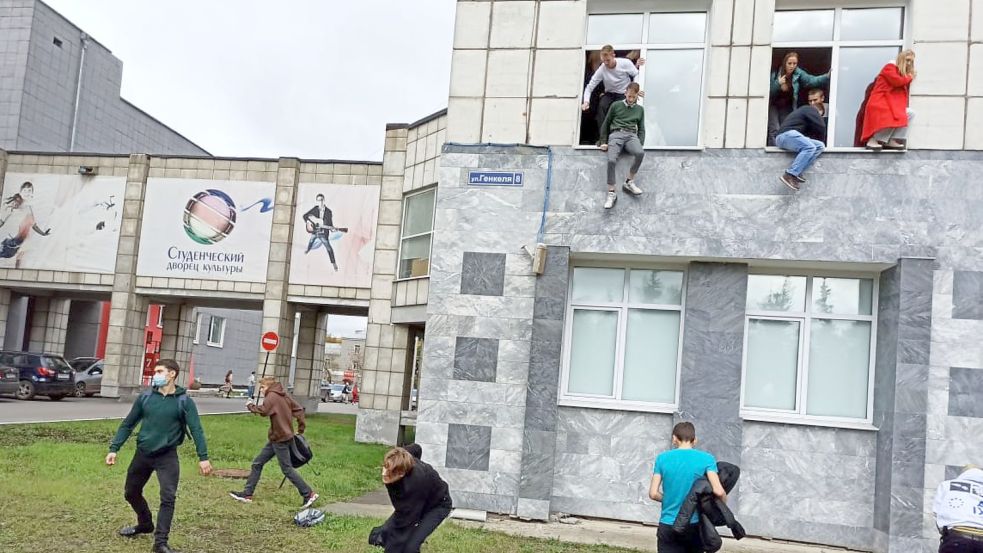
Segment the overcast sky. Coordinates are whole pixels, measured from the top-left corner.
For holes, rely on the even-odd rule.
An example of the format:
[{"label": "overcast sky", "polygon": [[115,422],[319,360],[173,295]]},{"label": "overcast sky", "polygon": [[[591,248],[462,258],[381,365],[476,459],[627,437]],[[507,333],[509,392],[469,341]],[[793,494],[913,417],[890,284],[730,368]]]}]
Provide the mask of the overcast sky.
[{"label": "overcast sky", "polygon": [[122,96],[217,156],[292,157],[327,159],[382,160],[385,123],[410,123],[447,106],[455,0],[283,0],[44,0],[123,60]]}]

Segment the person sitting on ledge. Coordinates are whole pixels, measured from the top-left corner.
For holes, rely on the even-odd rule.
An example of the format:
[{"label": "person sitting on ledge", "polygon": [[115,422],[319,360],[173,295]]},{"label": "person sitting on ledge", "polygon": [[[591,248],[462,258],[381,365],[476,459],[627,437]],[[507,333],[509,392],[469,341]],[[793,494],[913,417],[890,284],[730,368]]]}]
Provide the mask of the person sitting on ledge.
[{"label": "person sitting on ledge", "polygon": [[823,118],[825,114],[824,97],[823,91],[819,89],[811,89],[808,95],[808,105],[800,107],[791,113],[785,120],[776,138],[776,143],[779,148],[798,153],[790,167],[779,177],[780,181],[793,191],[799,191],[800,185],[807,181],[801,176],[825,150],[826,124]]}]

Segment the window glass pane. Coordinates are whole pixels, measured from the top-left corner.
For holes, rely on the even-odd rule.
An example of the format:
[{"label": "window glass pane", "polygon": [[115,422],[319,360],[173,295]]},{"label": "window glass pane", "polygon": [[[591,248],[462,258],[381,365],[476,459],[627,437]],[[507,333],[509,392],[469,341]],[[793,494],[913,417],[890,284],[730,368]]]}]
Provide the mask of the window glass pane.
[{"label": "window glass pane", "polygon": [[811,415],[862,418],[867,417],[869,361],[870,353],[871,323],[867,321],[822,320],[815,319],[811,324],[807,404],[807,414]]},{"label": "window glass pane", "polygon": [[797,321],[787,321],[752,319],[748,323],[747,358],[744,406],[758,408],[792,410],[796,408],[796,386],[800,327],[801,323]]},{"label": "window glass pane", "polygon": [[654,13],[650,14],[648,44],[699,43],[705,43],[706,13]]},{"label": "window glass pane", "polygon": [[815,277],[813,281],[813,311],[818,314],[858,315],[871,315],[872,307],[873,281],[869,279],[854,279]]},{"label": "window glass pane", "polygon": [[680,312],[652,310],[630,309],[628,315],[622,393],[622,398],[626,400],[666,403],[674,403],[678,353]]},{"label": "window glass pane", "polygon": [[867,88],[873,81],[885,64],[894,60],[899,52],[899,47],[845,47],[840,49],[837,86],[834,98],[836,128],[834,145],[846,147],[859,146],[855,138],[856,121]]},{"label": "window glass pane", "polygon": [[841,16],[840,40],[897,40],[902,38],[903,16],[903,8],[853,9],[844,9]]},{"label": "window glass pane", "polygon": [[420,236],[403,240],[401,245],[398,278],[406,278],[429,275],[429,260],[431,241],[431,234],[426,234]]},{"label": "window glass pane", "polygon": [[636,44],[641,43],[642,37],[643,14],[617,14],[615,15],[588,15],[587,37],[585,42],[589,45],[620,44]]},{"label": "window glass pane", "polygon": [[646,146],[696,146],[699,142],[699,132],[704,49],[686,49],[682,50],[648,50],[646,56],[645,97],[643,101],[645,109]]},{"label": "window glass pane", "polygon": [[754,311],[759,310],[785,312],[801,312],[805,310],[806,277],[798,276],[766,275],[748,275],[747,309]]},{"label": "window glass pane", "polygon": [[630,273],[629,292],[629,301],[634,304],[654,304],[681,305],[681,293],[683,276],[682,272],[674,271],[637,270],[632,269]]},{"label": "window glass pane", "polygon": [[784,42],[831,41],[833,37],[834,10],[810,10],[808,11],[776,11],[774,17],[774,25],[773,42]]},{"label": "window glass pane", "polygon": [[579,267],[574,269],[572,292],[572,303],[608,303],[621,302],[624,295],[624,269],[593,268]]},{"label": "window glass pane", "polygon": [[209,334],[208,341],[214,343],[220,343],[222,339],[222,332],[225,320],[222,318],[213,316],[210,320]]},{"label": "window glass pane", "polygon": [[405,198],[406,205],[402,236],[408,236],[432,231],[433,214],[435,195],[434,190],[430,192],[409,196]]},{"label": "window glass pane", "polygon": [[613,311],[574,310],[568,384],[567,389],[569,393],[608,396],[613,395],[615,359],[618,319],[618,313]]}]

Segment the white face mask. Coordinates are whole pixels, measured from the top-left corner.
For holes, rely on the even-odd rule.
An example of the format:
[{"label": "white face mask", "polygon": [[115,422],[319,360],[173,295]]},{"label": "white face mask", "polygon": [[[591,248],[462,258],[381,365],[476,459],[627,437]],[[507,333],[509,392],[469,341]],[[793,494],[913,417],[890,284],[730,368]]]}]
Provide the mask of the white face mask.
[{"label": "white face mask", "polygon": [[154,374],[152,381],[152,385],[155,387],[164,387],[167,383],[167,377],[164,375],[160,375]]}]

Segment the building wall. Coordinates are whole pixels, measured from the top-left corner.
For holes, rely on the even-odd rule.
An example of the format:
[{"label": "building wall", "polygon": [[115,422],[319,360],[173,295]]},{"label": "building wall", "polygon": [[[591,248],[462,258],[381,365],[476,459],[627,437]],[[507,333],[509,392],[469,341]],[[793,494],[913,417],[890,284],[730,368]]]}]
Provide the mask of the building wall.
[{"label": "building wall", "polygon": [[[579,125],[586,17],[590,10],[611,6],[584,0],[535,0],[504,2],[458,1],[448,114],[448,140],[467,143],[487,142],[573,145]],[[911,107],[919,114],[912,126],[910,147],[924,149],[983,149],[983,78],[977,73],[983,60],[983,48],[973,43],[983,37],[983,21],[969,0],[911,0],[906,2],[908,23],[906,41],[918,54],[918,77],[911,87]],[[772,26],[776,0],[710,0],[707,69],[703,110],[702,145],[711,148],[764,148],[768,106],[766,85],[771,63]],[[657,5],[653,2],[620,2],[626,13]]]},{"label": "building wall", "polygon": [[[0,4],[0,28],[11,27],[11,34],[2,40],[9,45],[0,54],[4,88],[15,86],[0,96],[0,105],[9,104],[16,107],[0,108],[0,114],[16,114],[19,124],[0,125],[0,133],[7,135],[0,146],[12,150],[63,152],[68,151],[128,154],[135,151],[162,154],[207,155],[206,151],[121,98],[122,62],[107,49],[41,1],[3,0]],[[82,61],[83,42],[85,47],[75,144],[72,148],[72,127],[76,109],[76,88],[79,84],[79,66]],[[31,15],[25,28],[25,14]],[[28,47],[22,54],[25,39]]]},{"label": "building wall", "polygon": [[[201,322],[197,336],[197,342],[192,349],[195,375],[204,385],[219,385],[223,383],[226,372],[232,369],[234,386],[245,386],[251,372],[256,371],[257,364],[262,361],[257,346],[261,335],[262,312],[235,309],[199,308],[195,311]],[[226,323],[224,340],[221,347],[207,345],[207,337],[210,317],[225,317]]]},{"label": "building wall", "polygon": [[64,355],[69,360],[76,357],[90,357],[96,355],[99,333],[102,320],[102,309],[101,302],[93,301],[73,300],[70,307]]}]

